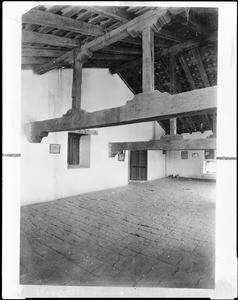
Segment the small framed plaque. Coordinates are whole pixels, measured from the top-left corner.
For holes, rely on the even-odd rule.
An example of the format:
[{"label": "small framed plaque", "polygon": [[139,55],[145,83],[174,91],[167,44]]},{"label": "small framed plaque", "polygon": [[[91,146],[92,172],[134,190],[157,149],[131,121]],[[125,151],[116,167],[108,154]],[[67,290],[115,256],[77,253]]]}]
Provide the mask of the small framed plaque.
[{"label": "small framed plaque", "polygon": [[188,151],[181,151],[181,159],[188,159]]},{"label": "small framed plaque", "polygon": [[214,154],[214,150],[212,149],[206,149],[208,150],[204,150],[205,154],[205,159],[214,159],[215,155]]},{"label": "small framed plaque", "polygon": [[192,153],[192,157],[198,157],[200,155],[197,153]]},{"label": "small framed plaque", "polygon": [[59,154],[60,152],[60,144],[50,144],[50,153],[53,154]]},{"label": "small framed plaque", "polygon": [[125,159],[125,152],[121,151],[122,152],[118,153],[118,161],[124,161]]}]

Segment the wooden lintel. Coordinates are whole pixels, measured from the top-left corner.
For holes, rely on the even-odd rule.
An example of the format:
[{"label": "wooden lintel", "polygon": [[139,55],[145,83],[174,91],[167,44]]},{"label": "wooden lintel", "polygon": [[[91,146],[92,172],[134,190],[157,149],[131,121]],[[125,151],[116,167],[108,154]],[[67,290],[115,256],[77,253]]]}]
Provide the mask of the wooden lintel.
[{"label": "wooden lintel", "polygon": [[164,139],[156,140],[145,141],[133,142],[129,142],[109,143],[109,157],[114,157],[119,151],[132,150],[165,150],[170,151],[193,150],[197,150],[216,149],[216,140],[217,139],[213,138],[205,139],[180,139],[168,140]]},{"label": "wooden lintel", "polygon": [[32,132],[53,132],[74,130],[107,127],[143,122],[158,120],[164,120],[170,118],[182,116],[197,115],[212,112],[216,109],[216,87],[209,87],[211,88],[206,88],[173,95],[156,91],[135,95],[133,99],[129,101],[123,106],[92,112],[90,113],[80,109],[67,113],[61,118],[52,119],[43,121],[31,122],[31,128]]}]

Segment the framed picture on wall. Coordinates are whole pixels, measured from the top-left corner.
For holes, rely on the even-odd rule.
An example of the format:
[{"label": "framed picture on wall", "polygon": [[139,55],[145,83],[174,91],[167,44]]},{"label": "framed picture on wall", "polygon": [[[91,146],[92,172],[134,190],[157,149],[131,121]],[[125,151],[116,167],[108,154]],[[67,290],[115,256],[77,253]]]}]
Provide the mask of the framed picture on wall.
[{"label": "framed picture on wall", "polygon": [[125,152],[121,151],[122,152],[118,153],[118,161],[124,161],[125,159]]},{"label": "framed picture on wall", "polygon": [[50,153],[53,154],[59,154],[60,152],[60,144],[50,144]]},{"label": "framed picture on wall", "polygon": [[215,157],[214,150],[212,149],[206,149],[208,150],[204,150],[205,155],[205,159],[214,159]]},{"label": "framed picture on wall", "polygon": [[181,159],[188,159],[188,151],[181,151]]}]

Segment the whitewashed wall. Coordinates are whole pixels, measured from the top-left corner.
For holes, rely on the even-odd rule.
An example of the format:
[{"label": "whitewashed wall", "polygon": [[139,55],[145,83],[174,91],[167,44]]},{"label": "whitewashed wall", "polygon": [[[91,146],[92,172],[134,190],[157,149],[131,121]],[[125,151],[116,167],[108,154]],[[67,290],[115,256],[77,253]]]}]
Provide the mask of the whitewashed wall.
[{"label": "whitewashed wall", "polygon": [[[204,150],[192,150],[188,152],[188,159],[181,159],[181,151],[166,151],[166,176],[179,174],[180,177],[186,177],[202,179],[216,179],[216,174],[203,174],[203,162],[205,161]],[[205,138],[213,133],[211,131],[207,131],[203,133],[198,132],[190,134],[183,134],[185,140],[186,139]],[[199,157],[193,157],[192,154],[197,153]],[[216,150],[215,153],[216,155]]]},{"label": "whitewashed wall", "polygon": [[[34,74],[30,71],[22,71],[22,122],[21,145],[21,205],[49,201],[64,197],[126,185],[128,184],[129,175],[128,152],[124,162],[117,161],[117,157],[113,158],[108,158],[108,142],[148,140],[153,139],[154,129],[152,122],[97,129],[98,135],[91,135],[91,157],[90,168],[67,169],[67,132],[51,133],[38,144],[29,143],[26,136],[25,126],[26,122],[61,117],[71,106],[72,70],[54,70],[40,76]],[[131,92],[117,75],[112,76],[105,70],[90,70],[84,69],[83,74],[82,108],[86,110],[91,111],[119,106],[124,104],[134,96]],[[165,155],[160,151],[148,151],[148,180],[164,177],[165,173]],[[49,147],[51,143],[61,144],[61,154],[49,154]],[[157,139],[164,133],[158,124],[156,128]]]}]

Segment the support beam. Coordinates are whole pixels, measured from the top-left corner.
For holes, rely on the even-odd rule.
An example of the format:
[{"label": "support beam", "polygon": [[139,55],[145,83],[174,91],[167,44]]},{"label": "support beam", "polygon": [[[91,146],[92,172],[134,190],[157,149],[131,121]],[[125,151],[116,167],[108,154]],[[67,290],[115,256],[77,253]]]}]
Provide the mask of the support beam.
[{"label": "support beam", "polygon": [[72,109],[81,109],[81,96],[82,78],[82,65],[84,65],[80,62],[76,61],[74,63],[73,75],[72,94]]},{"label": "support beam", "polygon": [[155,140],[136,142],[127,142],[113,143],[109,143],[109,157],[113,157],[121,151],[130,150],[163,150],[170,151],[193,150],[197,150],[216,149],[216,139],[214,138],[210,138],[208,139],[192,139],[170,140]]},{"label": "support beam", "polygon": [[[129,33],[136,24],[137,28],[141,26],[148,22],[152,25],[154,21],[154,23],[159,22],[163,19],[163,24],[165,24],[164,21],[167,15],[176,14],[182,12],[183,8],[157,8],[136,18],[123,25],[116,29],[109,32],[104,35],[97,38],[83,45],[81,49],[80,48],[76,49],[76,50],[80,55],[80,51],[87,49],[93,52],[97,51],[114,43],[122,40],[128,37]],[[38,67],[35,71],[38,74],[42,74],[51,70],[58,67],[58,63],[59,64],[66,60],[68,63],[72,64],[75,50],[74,49],[64,55],[59,57],[51,62]]]},{"label": "support beam", "polygon": [[35,32],[22,30],[22,42],[25,43],[34,43],[51,45],[56,46],[71,48],[77,47],[79,46],[79,42],[76,40],[75,40],[68,38],[56,36],[48,34],[44,34]]},{"label": "support beam", "polygon": [[143,50],[143,59],[142,84],[142,88],[143,92],[149,92],[154,90],[154,34],[150,27],[148,27],[143,30],[142,34]]},{"label": "support beam", "polygon": [[193,50],[192,48],[192,53],[196,61],[199,71],[200,74],[205,87],[209,87],[210,85],[210,84],[205,71],[204,68],[203,64],[198,48],[194,48]]},{"label": "support beam", "polygon": [[70,31],[83,34],[95,36],[103,35],[104,33],[103,29],[99,26],[94,25],[84,22],[63,16],[58,15],[50,12],[42,11],[37,9],[33,9],[28,12],[22,15],[22,23],[27,23],[39,25],[47,27],[62,29],[66,31]]},{"label": "support beam", "polygon": [[212,125],[213,137],[216,137],[217,135],[217,114],[214,112],[212,115]]},{"label": "support beam", "polygon": [[170,121],[170,135],[176,135],[177,133],[177,118],[171,118]]},{"label": "support beam", "polygon": [[115,126],[149,121],[160,120],[182,116],[197,115],[210,112],[216,110],[216,87],[209,87],[211,88],[206,88],[173,95],[166,93],[161,94],[160,92],[156,91],[136,95],[132,100],[127,101],[126,105],[109,109],[102,110],[89,113],[83,110],[79,110],[75,113],[71,114],[66,113],[63,117],[49,120],[34,122],[31,123],[31,135],[30,140],[35,143],[41,134],[43,133],[95,128]]}]

